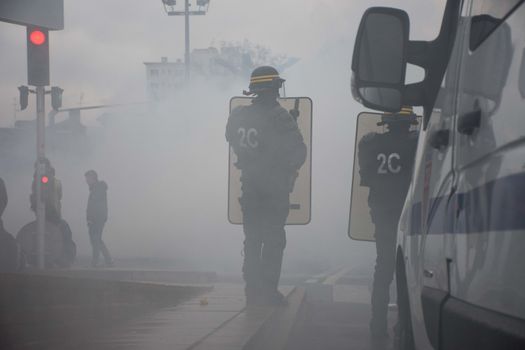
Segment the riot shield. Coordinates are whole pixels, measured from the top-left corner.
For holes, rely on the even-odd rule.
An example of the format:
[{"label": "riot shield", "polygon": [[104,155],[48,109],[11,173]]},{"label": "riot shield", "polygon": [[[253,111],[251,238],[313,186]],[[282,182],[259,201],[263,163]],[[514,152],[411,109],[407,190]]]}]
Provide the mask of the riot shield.
[{"label": "riot shield", "polygon": [[[366,163],[358,157],[371,157],[374,164],[373,172],[378,174],[391,172],[396,173],[400,168],[398,163],[399,157],[398,153],[385,154],[381,153],[377,154],[368,154],[359,150],[362,145],[362,139],[367,138],[368,147],[374,149],[374,143],[385,139],[377,136],[388,132],[388,127],[382,122],[384,114],[364,112],[357,116],[356,137],[354,152],[353,175],[352,184],[348,234],[351,239],[365,241],[375,241],[375,232],[376,228],[371,216],[371,212],[369,204],[370,186],[370,179],[364,177],[372,177],[360,168],[360,163]],[[419,129],[419,120],[418,118],[410,128],[411,132]],[[386,205],[389,203],[376,203],[376,210],[382,211],[380,207],[382,204]],[[396,143],[396,138],[394,134],[393,137],[389,137],[390,142]],[[383,202],[388,201],[388,195],[386,195]],[[415,152],[416,143],[414,143],[413,147]],[[388,148],[389,144],[381,146]],[[392,148],[395,148],[396,144],[392,144]]]},{"label": "riot shield", "polygon": [[[293,190],[290,194],[290,212],[286,224],[289,225],[305,225],[310,222],[311,212],[311,152],[312,130],[312,100],[307,97],[287,97],[277,99],[282,107],[290,111],[298,111],[297,122],[307,148],[307,154],[305,162],[299,171]],[[233,224],[243,224],[242,211],[239,201],[242,193],[240,177],[242,172],[235,165],[238,159],[230,146],[229,153],[228,221]],[[251,105],[252,97],[233,97],[230,101],[230,113],[235,107]]]}]

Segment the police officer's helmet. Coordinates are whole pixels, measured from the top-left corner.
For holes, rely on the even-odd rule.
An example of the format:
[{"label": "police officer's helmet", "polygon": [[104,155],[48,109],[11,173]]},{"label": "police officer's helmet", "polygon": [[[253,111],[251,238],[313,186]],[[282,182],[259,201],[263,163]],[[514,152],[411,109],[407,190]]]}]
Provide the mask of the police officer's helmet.
[{"label": "police officer's helmet", "polygon": [[253,70],[250,79],[249,90],[249,94],[257,94],[265,90],[279,90],[285,80],[280,77],[278,71],[274,68],[270,66],[262,66]]},{"label": "police officer's helmet", "polygon": [[417,117],[413,110],[411,106],[405,106],[399,112],[395,113],[386,113],[381,116],[381,121],[376,124],[379,126],[394,124],[408,123],[411,125],[417,125],[418,123]]}]

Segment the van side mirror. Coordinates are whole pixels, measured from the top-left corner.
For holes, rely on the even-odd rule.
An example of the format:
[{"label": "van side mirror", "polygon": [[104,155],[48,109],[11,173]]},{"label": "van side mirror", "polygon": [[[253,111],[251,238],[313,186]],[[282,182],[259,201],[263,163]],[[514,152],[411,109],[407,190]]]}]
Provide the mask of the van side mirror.
[{"label": "van side mirror", "polygon": [[367,107],[378,110],[390,112],[398,112],[402,107],[407,61],[407,51],[409,36],[409,19],[406,12],[398,9],[379,7],[372,7],[367,10],[362,18],[356,38],[352,62],[352,91],[354,98]]}]

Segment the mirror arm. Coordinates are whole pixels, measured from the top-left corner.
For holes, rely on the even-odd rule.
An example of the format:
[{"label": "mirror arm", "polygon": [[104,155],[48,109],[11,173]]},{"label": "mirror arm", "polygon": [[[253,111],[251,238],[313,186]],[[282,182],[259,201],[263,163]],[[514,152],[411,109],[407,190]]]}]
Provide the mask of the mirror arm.
[{"label": "mirror arm", "polygon": [[424,41],[409,41],[407,49],[407,62],[427,69],[430,63],[429,60],[431,48],[430,42]]},{"label": "mirror arm", "polygon": [[425,86],[424,81],[416,83],[410,84],[405,86],[402,96],[403,97],[402,104],[410,106],[421,106],[425,100]]}]

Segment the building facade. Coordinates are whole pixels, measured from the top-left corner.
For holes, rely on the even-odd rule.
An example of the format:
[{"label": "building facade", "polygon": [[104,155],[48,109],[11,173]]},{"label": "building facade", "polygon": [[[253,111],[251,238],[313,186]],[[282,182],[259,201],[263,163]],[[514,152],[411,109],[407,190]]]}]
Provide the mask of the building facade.
[{"label": "building facade", "polygon": [[160,62],[144,62],[146,69],[146,80],[147,84],[146,88],[149,99],[153,101],[161,101],[172,96],[177,90],[183,86],[185,75],[185,64],[179,59],[175,62],[169,62],[167,57],[162,57]]}]

